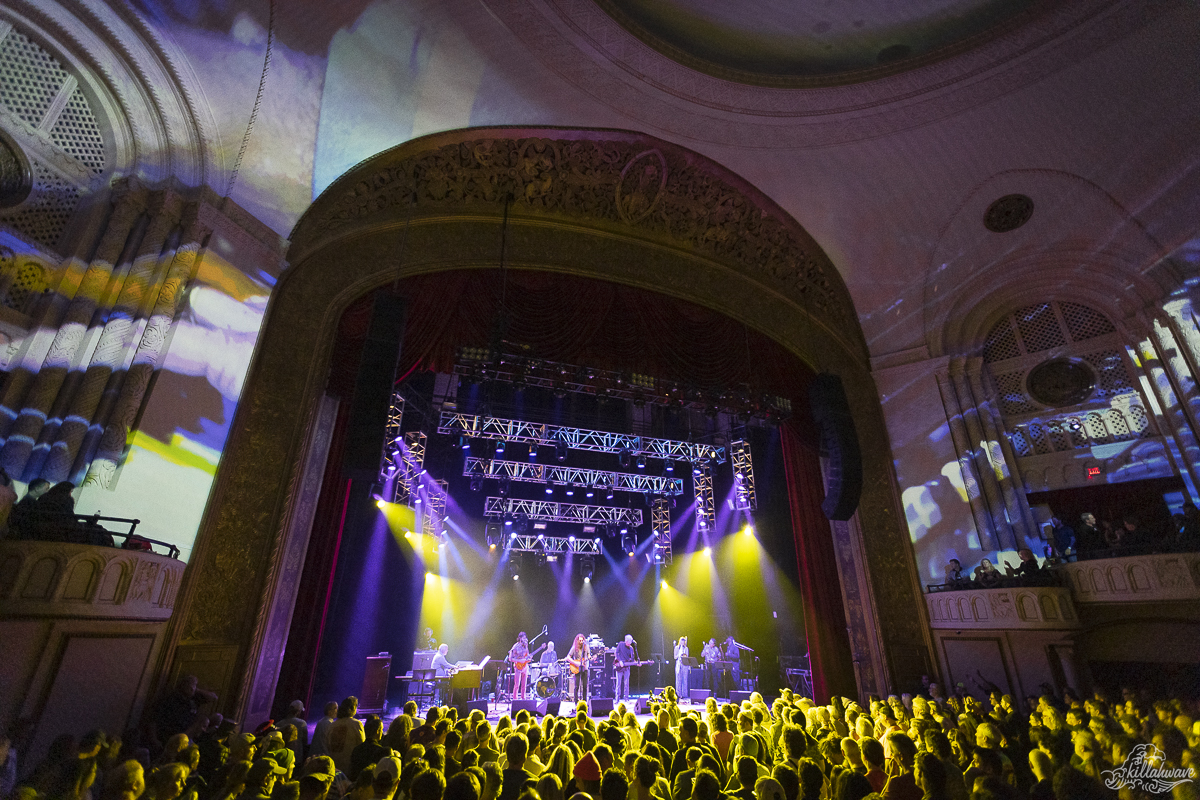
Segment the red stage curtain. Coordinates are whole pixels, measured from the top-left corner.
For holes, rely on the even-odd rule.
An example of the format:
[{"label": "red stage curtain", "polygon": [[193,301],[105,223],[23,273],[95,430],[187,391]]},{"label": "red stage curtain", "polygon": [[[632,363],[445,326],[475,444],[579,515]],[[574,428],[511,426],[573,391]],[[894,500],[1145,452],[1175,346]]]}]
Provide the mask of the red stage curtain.
[{"label": "red stage curtain", "polygon": [[811,664],[814,699],[826,703],[831,696],[857,697],[856,680],[830,524],[820,507],[825,492],[820,472],[819,451],[814,431],[794,418],[781,425],[782,447],[796,549],[800,587],[804,605],[804,622]]}]

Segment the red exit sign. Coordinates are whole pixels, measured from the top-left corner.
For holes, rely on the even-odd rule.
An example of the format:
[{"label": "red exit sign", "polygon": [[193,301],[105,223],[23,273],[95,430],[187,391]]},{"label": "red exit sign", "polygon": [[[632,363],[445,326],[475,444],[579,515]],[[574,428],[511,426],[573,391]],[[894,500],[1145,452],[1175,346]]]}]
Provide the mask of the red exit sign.
[{"label": "red exit sign", "polygon": [[1088,480],[1093,479],[1101,474],[1101,468],[1093,466],[1087,468],[1087,476]]}]

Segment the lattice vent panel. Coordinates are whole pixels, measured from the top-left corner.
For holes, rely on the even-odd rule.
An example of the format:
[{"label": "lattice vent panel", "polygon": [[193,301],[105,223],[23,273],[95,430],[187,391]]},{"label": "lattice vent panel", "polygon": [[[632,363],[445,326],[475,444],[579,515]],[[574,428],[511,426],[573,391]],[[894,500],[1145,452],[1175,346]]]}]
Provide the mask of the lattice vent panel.
[{"label": "lattice vent panel", "polygon": [[103,173],[106,162],[103,138],[95,117],[83,93],[77,87],[50,132],[50,138],[56,145],[88,167],[95,174]]},{"label": "lattice vent panel", "polygon": [[1123,394],[1134,392],[1135,388],[1129,377],[1124,360],[1118,350],[1112,349],[1085,354],[1081,357],[1096,370],[1098,378],[1098,385],[1095,397],[1100,398],[1111,397]]},{"label": "lattice vent panel", "polygon": [[1143,437],[1150,434],[1150,423],[1149,418],[1144,408],[1139,404],[1132,404],[1127,413],[1128,423],[1132,432],[1139,437]]},{"label": "lattice vent panel", "polygon": [[1021,428],[1017,428],[1010,434],[1010,441],[1016,454],[1021,457],[1033,455],[1034,451],[1028,435],[1025,429]]},{"label": "lattice vent panel", "polygon": [[0,102],[34,128],[39,125],[68,75],[55,58],[19,31],[11,30],[0,44]]},{"label": "lattice vent panel", "polygon": [[1112,432],[1113,438],[1117,441],[1124,441],[1135,437],[1130,431],[1123,414],[1118,409],[1110,409],[1107,413],[1108,427]]},{"label": "lattice vent panel", "polygon": [[1023,372],[1010,372],[995,376],[995,380],[998,391],[998,401],[1001,413],[1005,415],[1013,415],[1036,412],[1039,408],[1029,401],[1023,390]]},{"label": "lattice vent panel", "polygon": [[0,214],[0,220],[37,242],[55,250],[66,225],[69,221],[79,199],[79,188],[35,160],[31,160],[33,179],[33,189],[29,197],[16,211]]},{"label": "lattice vent panel", "polygon": [[1109,435],[1104,423],[1102,415],[1097,412],[1093,412],[1086,415],[1084,423],[1088,436],[1093,442],[1102,443],[1108,441]]},{"label": "lattice vent panel", "polygon": [[1085,305],[1068,302],[1058,302],[1058,306],[1068,330],[1069,335],[1073,341],[1078,342],[1115,332],[1115,328],[1109,320],[1101,313]]},{"label": "lattice vent panel", "polygon": [[1066,341],[1053,309],[1048,302],[1018,310],[1014,316],[1019,330],[1026,353],[1034,353],[1064,345]]},{"label": "lattice vent panel", "polygon": [[1016,357],[1021,355],[1011,323],[1007,318],[992,328],[985,342],[983,353],[984,361],[989,363]]},{"label": "lattice vent panel", "polygon": [[26,263],[14,268],[14,273],[6,294],[2,297],[3,305],[23,313],[29,313],[34,302],[48,287],[47,273],[44,268],[36,264]]}]

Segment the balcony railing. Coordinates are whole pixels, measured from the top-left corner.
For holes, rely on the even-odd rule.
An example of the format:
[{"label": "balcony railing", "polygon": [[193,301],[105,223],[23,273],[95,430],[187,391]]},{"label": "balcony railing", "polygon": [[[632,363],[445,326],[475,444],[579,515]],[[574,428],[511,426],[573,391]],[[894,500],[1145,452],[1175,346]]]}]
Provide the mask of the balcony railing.
[{"label": "balcony railing", "polygon": [[1050,586],[1010,587],[934,593],[926,595],[931,627],[961,629],[1015,629],[1057,630],[1079,628],[1080,624],[1068,589]]}]

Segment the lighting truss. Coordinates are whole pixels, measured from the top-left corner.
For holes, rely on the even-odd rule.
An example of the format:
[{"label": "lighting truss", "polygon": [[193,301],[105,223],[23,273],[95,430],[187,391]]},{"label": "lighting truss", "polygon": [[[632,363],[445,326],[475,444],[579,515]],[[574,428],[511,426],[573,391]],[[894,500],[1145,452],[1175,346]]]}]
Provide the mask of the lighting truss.
[{"label": "lighting truss", "polygon": [[383,455],[379,472],[379,483],[383,483],[400,469],[397,459],[400,453],[400,449],[396,440],[400,437],[405,401],[398,392],[393,394],[385,427]]},{"label": "lighting truss", "polygon": [[750,443],[743,440],[736,440],[730,444],[731,464],[734,478],[735,498],[735,508],[739,510],[756,510],[757,506],[754,473],[751,455]]},{"label": "lighting truss", "polygon": [[514,516],[523,515],[530,520],[592,525],[613,525],[624,523],[639,527],[643,522],[642,510],[627,507],[574,504],[500,497],[488,497],[485,501],[484,516],[489,517]]},{"label": "lighting truss", "polygon": [[767,419],[781,419],[791,414],[790,399],[752,391],[749,384],[713,391],[637,373],[628,373],[532,358],[524,346],[506,342],[497,349],[486,347],[462,347],[453,369],[455,375],[472,381],[492,380],[553,390],[557,393],[573,392],[603,398],[709,412],[714,408],[727,413]]},{"label": "lighting truss", "polygon": [[613,472],[534,463],[467,457],[464,463],[463,475],[474,478],[507,478],[515,481],[535,483],[551,482],[555,484],[587,488],[611,488],[617,491],[637,492],[659,495],[681,495],[683,490],[683,480],[633,473]]},{"label": "lighting truss", "polygon": [[419,479],[424,470],[423,464],[425,456],[427,440],[426,433],[419,431],[411,431],[404,434],[400,449],[400,459],[399,470],[395,477],[393,502],[400,504],[410,504],[416,499],[414,495],[419,483]]},{"label": "lighting truss", "polygon": [[422,532],[428,534],[441,534],[444,530],[444,524],[448,485],[445,480],[438,480],[434,482],[436,490],[424,492],[424,501],[422,511]]},{"label": "lighting truss", "polygon": [[655,498],[651,508],[651,525],[654,542],[654,559],[656,563],[671,564],[673,559],[672,551],[670,510],[667,500],[663,498]]},{"label": "lighting truss", "polygon": [[553,537],[542,535],[514,534],[509,535],[506,549],[517,552],[543,552],[553,554],[575,553],[580,554],[597,555],[602,552],[602,544],[599,539],[584,537]]},{"label": "lighting truss", "polygon": [[456,434],[488,439],[498,439],[529,444],[555,446],[561,443],[571,449],[615,454],[626,451],[633,455],[641,454],[652,458],[682,460],[691,462],[712,460],[723,464],[726,459],[725,448],[713,445],[644,437],[634,435],[575,428],[469,414],[447,409],[442,411],[438,432],[444,434]]},{"label": "lighting truss", "polygon": [[714,497],[711,465],[706,461],[699,464],[699,474],[694,474],[693,480],[696,505],[697,526],[703,529],[711,530],[715,523]]}]

